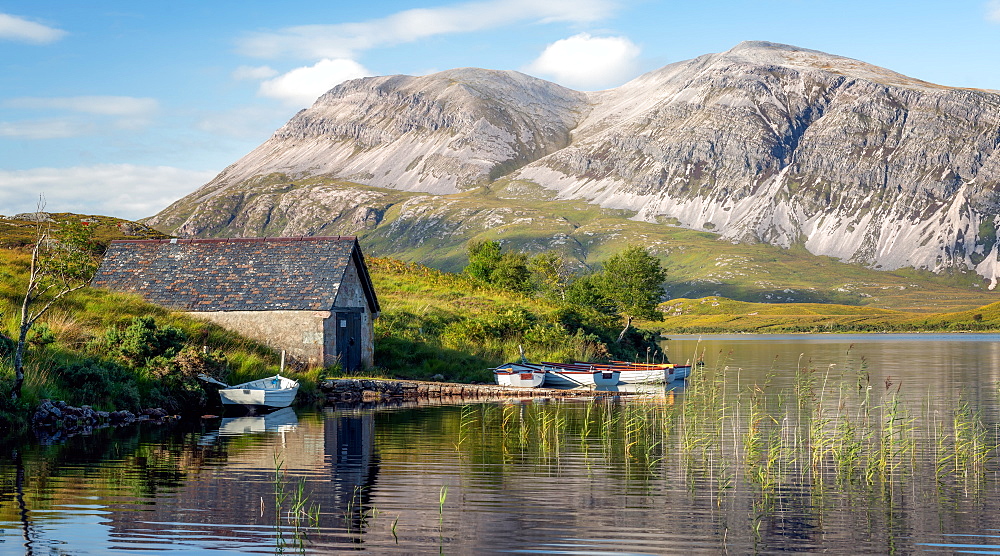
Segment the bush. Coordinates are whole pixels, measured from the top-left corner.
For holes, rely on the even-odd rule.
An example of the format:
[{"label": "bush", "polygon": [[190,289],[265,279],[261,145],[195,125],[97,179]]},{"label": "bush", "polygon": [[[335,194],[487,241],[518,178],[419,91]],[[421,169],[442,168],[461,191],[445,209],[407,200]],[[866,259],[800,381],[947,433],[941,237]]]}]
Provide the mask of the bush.
[{"label": "bush", "polygon": [[113,362],[102,362],[94,360],[85,360],[69,364],[59,374],[59,379],[68,398],[67,403],[74,405],[89,405],[103,409],[121,409],[138,410],[140,403],[139,391],[134,375]]},{"label": "bush", "polygon": [[103,352],[124,362],[130,366],[137,368],[147,366],[151,360],[157,357],[171,358],[179,352],[185,340],[185,334],[180,329],[168,326],[158,328],[153,317],[134,317],[126,328],[122,329],[112,328],[107,331],[102,339],[98,340],[97,347]]}]

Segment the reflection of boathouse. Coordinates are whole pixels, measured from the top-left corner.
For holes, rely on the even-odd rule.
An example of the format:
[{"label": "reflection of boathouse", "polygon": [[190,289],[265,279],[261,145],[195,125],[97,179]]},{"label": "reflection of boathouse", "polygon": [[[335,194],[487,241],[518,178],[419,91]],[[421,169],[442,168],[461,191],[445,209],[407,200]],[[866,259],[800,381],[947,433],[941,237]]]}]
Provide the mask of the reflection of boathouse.
[{"label": "reflection of boathouse", "polygon": [[[262,543],[273,542],[276,504],[274,486],[276,462],[280,462],[286,493],[294,492],[298,481],[304,478],[308,503],[318,504],[322,508],[324,524],[340,534],[344,508],[367,505],[379,471],[374,439],[374,418],[372,414],[345,414],[327,412],[324,419],[296,419],[287,415],[247,417],[225,421],[218,430],[211,430],[183,446],[178,454],[170,458],[178,467],[170,476],[150,470],[150,490],[173,491],[170,495],[157,496],[155,504],[140,511],[115,511],[109,535],[116,536],[115,531],[127,531],[129,536],[140,535],[148,539],[171,539],[171,543],[183,543],[183,536],[213,537],[228,550],[258,551]],[[178,523],[183,523],[183,531],[174,531]]]},{"label": "reflection of boathouse", "polygon": [[327,415],[324,430],[324,448],[331,467],[330,471],[334,481],[353,492],[354,486],[372,486],[378,471],[374,442],[374,433],[375,427],[373,413],[367,413]]}]

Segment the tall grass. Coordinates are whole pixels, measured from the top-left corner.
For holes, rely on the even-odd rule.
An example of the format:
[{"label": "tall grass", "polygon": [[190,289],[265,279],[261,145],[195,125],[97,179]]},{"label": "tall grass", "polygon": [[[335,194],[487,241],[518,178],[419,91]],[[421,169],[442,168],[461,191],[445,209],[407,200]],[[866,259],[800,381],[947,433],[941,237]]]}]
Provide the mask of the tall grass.
[{"label": "tall grass", "polygon": [[[738,369],[724,365],[694,373],[682,393],[622,399],[597,399],[590,402],[568,401],[505,405],[493,411],[475,411],[473,405],[461,413],[462,428],[468,432],[458,451],[488,460],[493,453],[530,457],[541,464],[554,465],[571,449],[574,460],[585,459],[589,467],[620,466],[627,480],[648,481],[657,476],[680,476],[693,496],[708,493],[715,509],[745,508],[745,531],[754,542],[760,542],[764,525],[786,510],[803,488],[819,509],[831,491],[885,506],[891,515],[898,498],[927,487],[926,477],[937,477],[936,488],[966,496],[982,491],[988,477],[997,472],[997,427],[987,426],[980,412],[964,399],[953,408],[936,410],[929,418],[920,418],[922,395],[906,391],[899,382],[871,383],[862,359],[846,358],[841,364],[818,366],[801,360],[792,385],[779,388],[771,384],[770,372],[761,383],[747,382]],[[936,491],[923,496],[942,496]]]}]

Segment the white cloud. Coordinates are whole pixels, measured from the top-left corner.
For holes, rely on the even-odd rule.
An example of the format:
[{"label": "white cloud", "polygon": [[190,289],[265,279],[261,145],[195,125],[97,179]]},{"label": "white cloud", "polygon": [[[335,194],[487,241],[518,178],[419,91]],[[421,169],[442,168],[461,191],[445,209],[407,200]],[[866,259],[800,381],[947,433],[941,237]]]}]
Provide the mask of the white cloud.
[{"label": "white cloud", "polygon": [[489,0],[478,2],[470,2],[438,7],[405,10],[379,19],[353,23],[298,26],[249,35],[239,42],[240,50],[247,55],[264,58],[273,58],[289,55],[307,59],[326,58],[353,58],[361,51],[376,47],[404,43],[441,34],[473,32],[518,23],[531,22],[542,23],[559,22],[588,23],[606,18],[617,8],[618,0]]},{"label": "white cloud", "polygon": [[0,13],[0,39],[33,44],[46,44],[54,42],[66,35],[65,31],[27,20],[17,16]]},{"label": "white cloud", "polygon": [[990,0],[986,5],[987,12],[986,16],[987,20],[996,23],[1000,23],[1000,0]]},{"label": "white cloud", "polygon": [[88,123],[65,119],[47,119],[43,120],[34,120],[11,122],[0,122],[0,137],[7,137],[23,139],[53,139],[75,137],[88,134],[96,131],[97,127]]},{"label": "white cloud", "polygon": [[271,78],[279,73],[269,66],[241,66],[232,72],[232,77],[237,80],[258,80]]},{"label": "white cloud", "polygon": [[25,97],[9,99],[1,103],[4,107],[25,110],[48,111],[63,111],[99,117],[85,121],[82,117],[53,118],[12,122],[0,122],[0,136],[40,139],[61,138],[85,135],[99,130],[107,126],[107,122],[95,121],[105,117],[113,118],[112,126],[121,129],[137,129],[147,126],[160,107],[156,99],[120,96],[79,96],[77,97]]},{"label": "white cloud", "polygon": [[321,95],[345,80],[374,75],[371,72],[355,61],[347,59],[323,59],[314,65],[295,69],[278,77],[261,83],[260,88],[260,95],[267,97],[282,100],[289,104],[300,106],[309,106]]},{"label": "white cloud", "polygon": [[158,108],[158,103],[155,99],[123,96],[78,96],[76,97],[25,97],[9,99],[4,102],[5,106],[15,108],[41,110],[63,110],[90,114],[135,117],[139,116],[144,117],[152,115]]},{"label": "white cloud", "polygon": [[154,214],[211,179],[216,173],[211,171],[197,171],[165,166],[142,166],[127,164],[103,164],[94,166],[63,168],[38,168],[26,170],[0,170],[0,205],[10,214],[36,211],[39,193],[44,196],[47,211],[105,215],[134,220]]},{"label": "white cloud", "polygon": [[526,72],[551,78],[565,86],[593,90],[618,85],[634,76],[638,71],[637,60],[641,49],[626,37],[593,37],[585,32],[548,45],[539,57],[525,68]]}]

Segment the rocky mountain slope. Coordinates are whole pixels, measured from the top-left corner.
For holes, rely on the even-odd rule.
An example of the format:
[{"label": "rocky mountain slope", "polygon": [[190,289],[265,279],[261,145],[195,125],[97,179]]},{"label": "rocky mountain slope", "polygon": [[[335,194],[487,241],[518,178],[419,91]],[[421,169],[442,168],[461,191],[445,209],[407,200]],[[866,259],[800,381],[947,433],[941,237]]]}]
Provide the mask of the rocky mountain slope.
[{"label": "rocky mountain slope", "polygon": [[[1000,273],[996,235],[1000,205],[1000,92],[951,88],[919,81],[859,61],[785,45],[750,42],[724,52],[666,66],[612,90],[583,94],[514,72],[462,69],[420,77],[394,76],[353,80],[334,88],[276,132],[274,136],[209,183],[147,221],[156,228],[182,236],[290,235],[321,232],[336,221],[338,229],[375,229],[398,199],[389,189],[446,195],[478,186],[519,184],[543,198],[584,200],[606,208],[624,209],[631,219],[717,233],[722,240],[804,247],[811,252],[882,269],[912,267],[939,272],[972,269],[995,285]],[[442,204],[431,195],[407,200],[410,219],[428,215],[422,226],[380,229],[380,233],[446,234],[450,228],[429,207]],[[350,194],[329,185],[340,180],[371,186]]]}]

